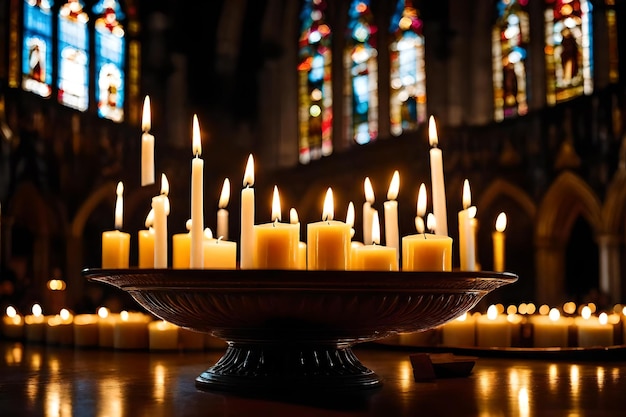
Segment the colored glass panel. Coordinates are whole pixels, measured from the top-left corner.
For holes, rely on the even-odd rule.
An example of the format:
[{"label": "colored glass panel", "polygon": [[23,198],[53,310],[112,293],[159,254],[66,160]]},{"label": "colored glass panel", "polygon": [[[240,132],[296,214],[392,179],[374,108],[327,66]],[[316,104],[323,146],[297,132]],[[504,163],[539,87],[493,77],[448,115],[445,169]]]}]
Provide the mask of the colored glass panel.
[{"label": "colored glass panel", "polygon": [[59,27],[58,42],[59,58],[58,100],[61,104],[82,111],[87,110],[89,101],[88,91],[89,79],[89,35],[87,25],[89,18],[83,7],[83,3],[79,0],[70,0],[61,6],[58,17]]},{"label": "colored glass panel", "polygon": [[24,30],[22,48],[22,88],[26,91],[32,92],[42,97],[50,97],[52,82],[52,51],[53,53],[52,42],[53,23],[52,19],[51,2],[44,0],[39,1],[31,0],[24,0]]}]

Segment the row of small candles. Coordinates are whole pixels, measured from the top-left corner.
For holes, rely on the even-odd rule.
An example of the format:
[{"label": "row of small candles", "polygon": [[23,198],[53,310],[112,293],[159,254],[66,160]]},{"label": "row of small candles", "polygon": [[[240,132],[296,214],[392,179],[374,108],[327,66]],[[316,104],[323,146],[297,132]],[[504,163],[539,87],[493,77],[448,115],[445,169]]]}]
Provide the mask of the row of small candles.
[{"label": "row of small candles", "polygon": [[[332,188],[328,188],[324,199],[322,221],[306,224],[306,242],[301,241],[300,222],[295,208],[290,209],[289,222],[282,222],[282,212],[278,186],[273,190],[271,222],[255,225],[254,157],[250,154],[245,169],[241,194],[241,234],[239,243],[228,240],[228,213],[226,209],[230,196],[230,181],[226,177],[220,197],[217,224],[217,238],[213,237],[212,229],[204,227],[203,162],[201,158],[201,142],[198,118],[194,114],[192,143],[193,157],[191,167],[191,217],[186,224],[188,232],[172,235],[172,261],[168,259],[169,182],[162,173],[160,195],[154,197],[146,221],[146,229],[138,233],[138,267],[143,268],[158,268],[255,269],[368,270],[452,271],[452,238],[448,236],[442,154],[439,148],[435,122],[431,116],[429,128],[433,213],[426,213],[427,205],[426,187],[423,182],[419,188],[415,222],[417,234],[400,237],[398,228],[398,204],[396,200],[400,184],[399,171],[394,172],[384,204],[385,245],[381,244],[380,220],[378,211],[373,207],[375,197],[369,176],[364,181],[365,201],[363,205],[363,242],[353,241],[355,216],[353,201],[348,204],[345,222],[336,220],[334,215],[335,207]],[[122,230],[124,184],[118,182],[115,214],[115,230],[104,232],[102,236],[102,268],[129,268],[130,235]],[[476,207],[471,205],[471,192],[467,178],[462,186],[463,209],[458,213],[460,269],[468,271],[477,270],[476,250]],[[142,145],[142,186],[154,183],[154,137],[149,133],[150,125],[149,100],[147,96],[144,106]],[[506,215],[501,213],[496,222],[496,230],[493,234],[494,260],[493,271],[504,271],[504,230],[506,226]]]},{"label": "row of small candles", "polygon": [[152,316],[141,312],[131,311],[123,311],[119,313],[112,313],[105,307],[98,308],[97,314],[73,314],[67,309],[62,309],[58,314],[44,315],[40,305],[34,303],[31,314],[23,316],[12,306],[8,306],[2,322],[2,333],[5,339],[30,343],[44,343],[48,345],[73,346],[80,348],[109,348],[125,350],[141,349],[158,350],[199,350],[225,347],[225,342],[210,335],[185,329],[163,320],[157,320]]}]

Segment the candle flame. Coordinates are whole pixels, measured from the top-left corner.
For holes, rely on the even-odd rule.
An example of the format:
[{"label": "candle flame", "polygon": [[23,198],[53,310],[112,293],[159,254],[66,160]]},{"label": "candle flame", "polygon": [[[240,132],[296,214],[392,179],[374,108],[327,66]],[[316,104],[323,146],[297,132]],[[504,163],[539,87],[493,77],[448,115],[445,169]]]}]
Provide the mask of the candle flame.
[{"label": "candle flame", "polygon": [[145,132],[149,132],[151,128],[151,119],[150,100],[149,96],[146,96],[144,100],[143,108],[142,121],[142,131]]},{"label": "candle flame", "polygon": [[374,204],[375,200],[375,197],[372,185],[370,180],[367,176],[364,181],[364,189],[366,201],[371,204]]},{"label": "candle flame", "polygon": [[291,208],[290,211],[290,223],[293,224],[299,224],[299,217],[297,212],[295,208]]},{"label": "candle flame", "polygon": [[415,224],[417,232],[420,234],[424,233],[425,229],[425,226],[424,222],[423,217],[417,216],[415,218]]},{"label": "candle flame", "polygon": [[219,201],[218,206],[220,209],[224,209],[228,205],[230,196],[230,182],[228,178],[225,178],[223,184]]},{"label": "candle flame", "polygon": [[581,314],[582,318],[586,320],[590,318],[591,316],[591,308],[588,306],[584,306],[581,311]]},{"label": "candle flame", "polygon": [[352,228],[353,228],[355,220],[355,210],[354,205],[352,201],[350,201],[348,205],[346,217],[346,224],[347,224]]},{"label": "candle flame", "polygon": [[202,151],[200,131],[199,123],[197,115],[194,114],[193,119],[193,128],[192,147],[192,151],[194,156],[198,157],[201,155]]},{"label": "candle flame", "polygon": [[463,205],[463,209],[468,209],[471,205],[471,193],[470,189],[469,180],[465,178],[463,186],[463,193],[462,197]]},{"label": "candle flame", "polygon": [[428,230],[432,232],[435,230],[436,230],[436,218],[434,214],[433,213],[429,213],[427,217],[427,226]]},{"label": "candle flame", "polygon": [[123,220],[123,193],[124,189],[123,184],[120,180],[117,185],[116,191],[117,199],[116,197],[115,214],[115,230],[122,230]]},{"label": "candle flame", "polygon": [[188,219],[185,224],[186,230],[189,231],[191,230],[192,226],[192,220],[190,219]]},{"label": "candle flame", "polygon": [[154,211],[155,210],[151,209],[146,217],[145,224],[146,229],[148,229],[153,226],[154,222]]},{"label": "candle flame", "polygon": [[62,320],[65,321],[69,320],[72,315],[71,314],[66,308],[62,308],[64,309],[61,309],[59,314]]},{"label": "candle flame", "polygon": [[169,193],[169,183],[165,174],[163,173],[162,172],[161,181],[161,195],[166,195],[166,197]]},{"label": "candle flame", "polygon": [[457,321],[461,321],[462,322],[467,320],[468,314],[466,311],[465,313],[464,313],[460,316],[456,318]]},{"label": "candle flame", "polygon": [[476,217],[477,213],[477,207],[475,206],[471,206],[467,208],[468,212],[468,217],[472,219],[473,219]]},{"label": "candle flame", "polygon": [[253,156],[254,155],[250,154],[246,165],[243,181],[243,186],[246,187],[251,187],[254,183],[254,161]]},{"label": "candle flame", "polygon": [[397,198],[399,190],[400,181],[399,172],[396,170],[393,175],[388,189],[387,198],[389,200],[394,200]]},{"label": "candle flame", "polygon": [[426,213],[427,201],[426,188],[424,183],[423,182],[420,186],[418,193],[417,208],[417,213],[418,217],[424,217]]},{"label": "candle flame", "polygon": [[333,220],[334,216],[334,209],[333,194],[330,186],[327,190],[324,201],[322,217],[322,220],[327,221]]},{"label": "candle flame", "polygon": [[272,212],[271,214],[272,222],[277,222],[281,220],[281,207],[279,194],[277,186],[275,184],[273,192],[272,205]]},{"label": "candle flame", "polygon": [[108,317],[109,315],[109,310],[105,307],[100,307],[97,312],[98,316],[103,319]]},{"label": "candle flame", "polygon": [[505,213],[501,212],[497,217],[495,225],[496,231],[500,232],[504,232],[505,229],[507,224],[507,218]]},{"label": "candle flame", "polygon": [[606,325],[608,322],[608,316],[606,312],[601,312],[599,316],[599,323],[602,325]]},{"label": "candle flame", "polygon": [[31,310],[33,315],[37,317],[41,316],[43,311],[42,312],[42,308],[39,304],[35,303],[32,307]]},{"label": "candle flame", "polygon": [[496,306],[494,305],[490,305],[487,312],[487,318],[490,320],[494,320],[496,319],[498,315],[498,311]]},{"label": "candle flame", "polygon": [[11,318],[15,317],[17,315],[17,311],[14,306],[8,306],[6,309],[6,315]]},{"label": "candle flame", "polygon": [[204,235],[205,239],[213,239],[214,237],[212,231],[209,227],[206,227],[204,230]]},{"label": "candle flame", "polygon": [[375,211],[374,215],[372,217],[372,241],[374,245],[379,245],[380,243],[380,224],[378,211]]},{"label": "candle flame", "polygon": [[438,143],[438,138],[436,124],[434,117],[431,115],[429,119],[429,143],[431,147],[437,147]]},{"label": "candle flame", "polygon": [[129,315],[128,311],[124,310],[120,312],[120,319],[123,321],[128,321],[129,319]]},{"label": "candle flame", "polygon": [[554,322],[558,321],[560,317],[560,313],[558,309],[554,308],[552,308],[549,313],[549,319],[553,322]]}]

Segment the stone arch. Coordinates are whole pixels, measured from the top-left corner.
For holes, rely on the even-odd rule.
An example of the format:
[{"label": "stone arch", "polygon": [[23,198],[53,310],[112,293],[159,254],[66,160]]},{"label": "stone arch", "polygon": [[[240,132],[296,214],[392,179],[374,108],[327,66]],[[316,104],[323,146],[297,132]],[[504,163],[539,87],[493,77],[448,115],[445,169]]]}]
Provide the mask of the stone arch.
[{"label": "stone arch", "polygon": [[477,207],[491,207],[494,202],[499,196],[504,195],[514,201],[517,202],[522,209],[530,218],[535,219],[537,208],[535,204],[528,194],[521,188],[507,181],[501,179],[497,179],[493,181],[481,195],[478,201]]},{"label": "stone arch", "polygon": [[624,299],[624,287],[623,283],[626,279],[625,273],[626,269],[623,264],[626,253],[626,212],[626,170],[620,170],[611,183],[608,189],[603,210],[603,233],[597,238],[601,248],[600,259],[601,277],[606,286],[611,289],[611,301],[617,303]]}]

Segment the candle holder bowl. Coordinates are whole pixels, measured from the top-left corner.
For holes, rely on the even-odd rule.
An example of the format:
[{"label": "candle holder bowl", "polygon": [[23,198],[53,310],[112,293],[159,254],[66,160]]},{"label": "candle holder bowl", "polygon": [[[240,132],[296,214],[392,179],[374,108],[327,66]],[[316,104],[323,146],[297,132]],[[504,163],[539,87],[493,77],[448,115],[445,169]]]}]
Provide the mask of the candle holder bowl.
[{"label": "candle holder bowl", "polygon": [[107,284],[127,292],[143,307],[156,316],[184,328],[211,334],[228,342],[225,353],[217,362],[197,377],[195,383],[198,389],[237,392],[323,392],[330,393],[363,391],[381,387],[382,381],[374,372],[362,364],[351,349],[355,344],[380,339],[397,333],[422,331],[436,327],[459,316],[472,308],[487,294],[518,279],[516,274],[481,271],[424,272],[255,270],[104,269],[89,268],[82,271],[86,279]]}]

